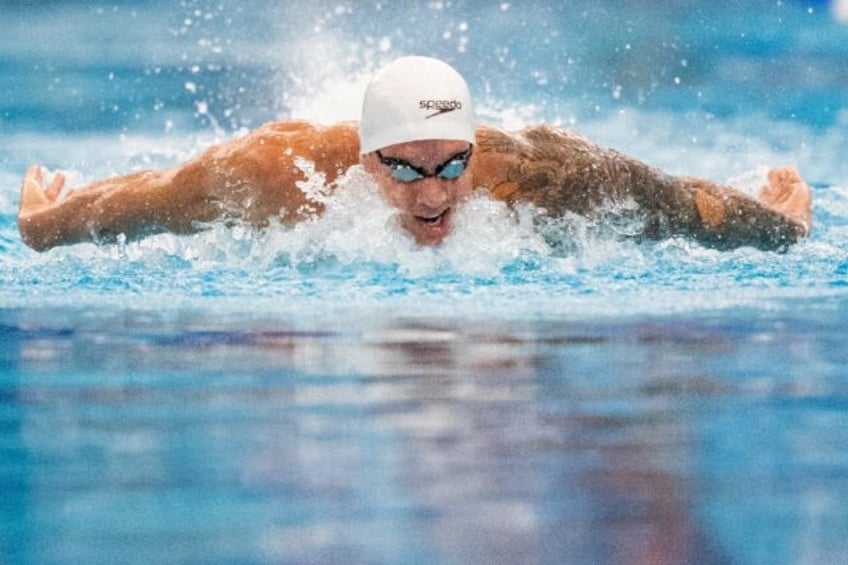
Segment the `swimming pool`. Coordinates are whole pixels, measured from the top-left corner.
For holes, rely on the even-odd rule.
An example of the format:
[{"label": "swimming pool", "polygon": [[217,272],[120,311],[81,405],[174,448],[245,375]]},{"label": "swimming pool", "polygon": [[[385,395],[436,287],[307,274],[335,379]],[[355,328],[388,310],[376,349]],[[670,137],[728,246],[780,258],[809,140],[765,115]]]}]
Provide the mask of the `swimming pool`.
[{"label": "swimming pool", "polygon": [[[605,3],[432,2],[413,5],[310,2],[285,8],[271,2],[141,2],[132,6],[62,1],[36,7],[0,6],[0,183],[0,485],[0,559],[10,562],[588,562],[822,563],[848,558],[848,409],[845,365],[848,189],[844,181],[848,108],[848,31],[821,2],[718,3]],[[515,215],[483,198],[473,200],[456,236],[440,250],[420,250],[383,229],[388,214],[368,191],[340,195],[324,218],[295,229],[260,232],[217,226],[195,236],[162,235],[121,246],[82,245],[35,254],[24,247],[16,232],[17,187],[27,164],[38,161],[82,180],[182,161],[212,143],[274,118],[301,117],[327,122],[355,117],[363,82],[380,63],[413,51],[444,57],[469,77],[484,120],[511,128],[539,121],[561,123],[673,173],[697,174],[754,188],[766,164],[795,163],[815,187],[814,236],[780,255],[747,249],[719,253],[679,240],[646,245],[619,241],[613,228],[575,221],[546,234],[527,213]]]}]

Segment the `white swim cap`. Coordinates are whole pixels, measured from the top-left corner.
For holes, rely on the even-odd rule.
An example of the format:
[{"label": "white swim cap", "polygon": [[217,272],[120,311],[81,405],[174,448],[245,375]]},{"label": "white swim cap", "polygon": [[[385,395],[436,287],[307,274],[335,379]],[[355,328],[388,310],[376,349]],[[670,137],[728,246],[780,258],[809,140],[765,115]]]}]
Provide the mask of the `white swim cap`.
[{"label": "white swim cap", "polygon": [[398,143],[434,139],[463,140],[474,144],[476,124],[469,88],[460,74],[451,66],[437,59],[418,56],[408,56],[393,61],[378,72],[366,88],[362,109],[360,128],[361,153],[365,154]]}]

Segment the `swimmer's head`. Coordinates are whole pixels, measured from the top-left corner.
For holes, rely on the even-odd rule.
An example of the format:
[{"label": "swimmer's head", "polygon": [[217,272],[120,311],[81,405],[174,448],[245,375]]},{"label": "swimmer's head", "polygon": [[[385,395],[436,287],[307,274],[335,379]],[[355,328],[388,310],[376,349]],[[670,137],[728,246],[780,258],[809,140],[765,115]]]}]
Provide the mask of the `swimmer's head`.
[{"label": "swimmer's head", "polygon": [[366,154],[388,146],[409,142],[428,140],[453,140],[474,143],[476,124],[473,106],[468,86],[462,76],[451,66],[439,60],[427,57],[411,56],[398,59],[387,65],[376,74],[366,89],[362,109],[360,128],[361,153]]}]

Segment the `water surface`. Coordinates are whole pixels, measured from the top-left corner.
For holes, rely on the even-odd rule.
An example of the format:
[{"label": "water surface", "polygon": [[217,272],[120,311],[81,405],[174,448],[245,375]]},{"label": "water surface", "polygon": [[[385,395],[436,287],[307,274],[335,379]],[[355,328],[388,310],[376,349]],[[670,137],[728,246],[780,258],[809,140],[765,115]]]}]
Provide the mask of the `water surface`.
[{"label": "water surface", "polygon": [[[848,560],[846,396],[846,155],[848,31],[822,2],[606,3],[429,2],[410,6],[390,3],[146,2],[60,2],[0,7],[0,353],[0,560],[7,562],[146,562],[828,563]],[[161,235],[121,246],[78,245],[38,254],[22,245],[15,226],[20,178],[32,161],[69,172],[74,183],[144,168],[169,166],[269,120],[302,117],[325,123],[356,117],[363,85],[380,64],[409,52],[443,57],[467,75],[484,121],[512,129],[540,121],[564,125],[675,174],[697,174],[754,191],[770,164],[795,164],[815,188],[814,235],[781,255],[746,248],[720,253],[680,240],[641,245],[620,237],[631,226],[574,220],[541,227],[532,209],[512,211],[481,196],[469,203],[456,235],[438,250],[418,249],[405,238],[360,173],[353,171],[325,217],[290,230],[277,227],[263,232],[217,225],[195,236]]]}]

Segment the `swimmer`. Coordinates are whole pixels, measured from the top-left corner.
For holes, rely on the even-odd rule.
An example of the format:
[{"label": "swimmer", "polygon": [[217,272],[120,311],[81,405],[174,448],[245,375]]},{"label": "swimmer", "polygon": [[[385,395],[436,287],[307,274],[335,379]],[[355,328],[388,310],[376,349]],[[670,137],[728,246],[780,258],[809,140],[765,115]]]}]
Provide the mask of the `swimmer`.
[{"label": "swimmer", "polygon": [[59,173],[47,184],[40,166],[30,166],[22,185],[18,225],[23,240],[35,250],[88,241],[100,243],[137,239],[156,232],[193,233],[215,220],[236,220],[262,229],[275,219],[288,226],[322,211],[320,203],[312,201],[297,185],[306,179],[302,163],[311,162],[332,190],[344,172],[359,163],[371,175],[385,201],[397,210],[399,222],[420,245],[437,245],[451,232],[454,213],[476,188],[483,187],[495,198],[510,203],[531,202],[553,218],[568,213],[593,218],[619,204],[636,209],[644,223],[639,237],[652,240],[681,236],[721,250],[747,245],[766,250],[782,250],[809,234],[811,227],[811,192],[794,167],[773,168],[757,198],[701,178],[672,176],[565,129],[538,124],[514,133],[476,124],[469,88],[457,71],[442,61],[425,57],[402,57],[380,70],[366,88],[360,121],[321,126],[303,121],[272,122],[245,136],[209,148],[198,157],[168,170],[140,172],[93,182],[60,198],[66,179]]}]

